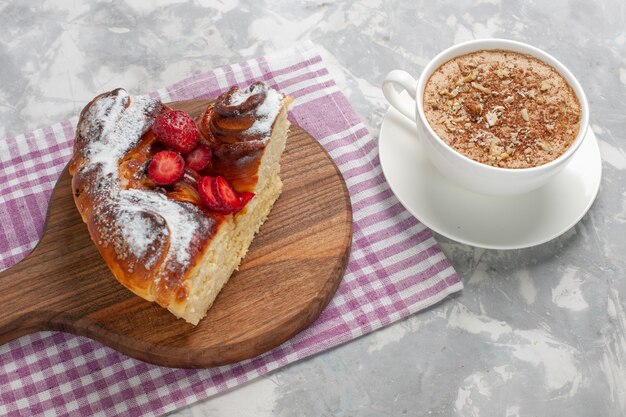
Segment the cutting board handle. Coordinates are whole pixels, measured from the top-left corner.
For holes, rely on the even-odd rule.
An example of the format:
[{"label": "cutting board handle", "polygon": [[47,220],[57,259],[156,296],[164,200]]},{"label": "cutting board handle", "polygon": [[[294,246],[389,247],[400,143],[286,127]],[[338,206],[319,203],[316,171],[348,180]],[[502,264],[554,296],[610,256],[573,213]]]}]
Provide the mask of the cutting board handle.
[{"label": "cutting board handle", "polygon": [[0,273],[0,344],[12,340],[25,334],[44,329],[63,329],[65,323],[63,311],[71,310],[78,301],[58,295],[58,284],[64,281],[53,279],[56,274],[69,274],[73,272],[63,268],[62,260],[71,255],[72,245],[68,240],[70,230],[62,230],[67,224],[62,220],[67,217],[63,212],[68,209],[77,210],[73,207],[68,207],[66,196],[62,195],[69,185],[70,177],[67,166],[63,171],[52,193],[43,234],[38,244],[25,258],[15,265]]}]

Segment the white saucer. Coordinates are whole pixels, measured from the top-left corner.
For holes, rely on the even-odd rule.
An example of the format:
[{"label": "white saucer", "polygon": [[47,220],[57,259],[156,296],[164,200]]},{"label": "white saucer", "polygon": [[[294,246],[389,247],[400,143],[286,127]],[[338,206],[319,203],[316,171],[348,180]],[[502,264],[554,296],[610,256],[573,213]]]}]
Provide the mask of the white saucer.
[{"label": "white saucer", "polygon": [[424,155],[415,125],[391,107],[386,114],[381,127],[379,142],[379,152],[382,169],[391,189],[407,210],[425,225],[437,233],[459,242],[478,247],[493,249],[520,249],[544,243],[564,233],[577,223],[590,208],[599,190],[602,167],[600,152],[595,135],[589,130],[579,150],[565,168],[548,184],[527,194],[510,197],[495,197],[470,192],[443,177]]}]

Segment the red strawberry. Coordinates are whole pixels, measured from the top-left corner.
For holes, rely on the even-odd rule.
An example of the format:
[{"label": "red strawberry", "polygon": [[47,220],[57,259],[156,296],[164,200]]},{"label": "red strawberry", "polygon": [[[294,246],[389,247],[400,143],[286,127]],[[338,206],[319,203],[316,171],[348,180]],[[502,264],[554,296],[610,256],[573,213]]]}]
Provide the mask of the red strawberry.
[{"label": "red strawberry", "polygon": [[214,178],[214,185],[216,193],[221,201],[224,208],[230,212],[237,212],[244,206],[241,204],[241,200],[239,196],[236,192],[224,178],[220,176]]},{"label": "red strawberry", "polygon": [[172,184],[179,180],[183,177],[185,169],[185,163],[183,157],[177,152],[167,150],[156,153],[150,162],[147,168],[148,177],[154,181],[157,185],[165,185]]},{"label": "red strawberry", "polygon": [[244,207],[255,195],[254,193],[250,192],[244,192],[239,194],[241,201],[241,206]]},{"label": "red strawberry", "polygon": [[196,171],[200,171],[207,167],[211,159],[212,155],[211,149],[205,146],[200,146],[195,149],[186,155],[185,160],[188,167]]},{"label": "red strawberry", "polygon": [[185,154],[192,151],[198,145],[199,133],[196,125],[192,118],[186,112],[179,110],[169,110],[161,113],[157,116],[152,126],[152,131],[161,143],[174,150]]},{"label": "red strawberry", "polygon": [[224,214],[236,213],[241,210],[255,194],[249,192],[237,193],[224,178],[220,176],[216,177],[207,176],[202,179],[198,187],[199,193],[205,205],[211,210]]},{"label": "red strawberry", "polygon": [[222,212],[223,208],[220,200],[217,194],[213,185],[215,177],[203,177],[198,186],[198,191],[202,200],[206,207],[212,210]]}]

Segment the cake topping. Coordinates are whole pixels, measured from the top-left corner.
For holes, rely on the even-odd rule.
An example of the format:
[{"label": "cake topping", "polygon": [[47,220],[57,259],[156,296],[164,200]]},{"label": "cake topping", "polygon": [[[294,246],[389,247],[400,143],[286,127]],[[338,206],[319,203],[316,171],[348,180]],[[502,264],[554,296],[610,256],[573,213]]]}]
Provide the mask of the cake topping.
[{"label": "cake topping", "polygon": [[186,112],[179,110],[169,110],[161,113],[157,116],[151,129],[159,141],[168,147],[184,154],[191,152],[197,146],[199,138],[198,130],[194,121]]},{"label": "cake topping", "polygon": [[[198,248],[190,248],[191,242],[200,235],[205,234],[210,230],[210,223],[206,217],[202,216],[199,210],[194,205],[187,203],[181,203],[170,200],[164,195],[159,193],[149,193],[139,190],[123,190],[121,196],[124,202],[122,211],[131,212],[146,212],[156,215],[159,222],[167,224],[166,232],[169,236],[170,242],[165,261],[170,261],[168,268],[175,268],[174,261],[179,265],[183,265],[191,259],[190,249],[195,252]],[[129,248],[136,254],[140,254],[149,245],[154,244],[155,240],[150,241],[137,239],[135,246]],[[136,222],[123,225],[127,234],[133,233],[137,235],[141,231],[132,229],[139,226],[144,227],[141,223]],[[141,233],[152,234],[155,230],[149,228],[148,230],[143,229]],[[122,224],[123,217],[118,216],[118,222]],[[157,251],[153,256],[161,256]],[[154,262],[151,258],[146,262]]]},{"label": "cake topping", "polygon": [[215,107],[218,114],[225,117],[236,116],[254,111],[265,99],[267,95],[267,88],[265,84],[261,82],[255,82],[245,89],[241,89],[236,86],[231,87],[228,91],[219,96],[216,102]]},{"label": "cake topping", "polygon": [[283,95],[274,90],[269,89],[267,85],[261,82],[257,82],[244,89],[233,87],[216,99],[214,109],[215,114],[211,117],[209,126],[213,137],[219,142],[228,144],[243,141],[260,140],[265,141],[271,132],[272,125],[282,105]]},{"label": "cake topping", "polygon": [[199,146],[188,154],[186,155],[185,160],[188,168],[192,169],[196,171],[201,171],[207,167],[211,161],[212,153],[210,148],[205,146]]},{"label": "cake topping", "polygon": [[[120,224],[120,233],[125,243],[126,249],[133,253],[133,255],[139,259],[144,258],[149,250],[154,252],[156,248],[155,242],[158,242],[170,232],[166,229],[155,227],[155,221],[154,217],[149,215],[145,212],[125,209],[121,209],[117,212],[116,217]],[[149,257],[146,261],[144,267],[149,270],[156,260],[155,257]],[[160,236],[163,232],[164,236]]]},{"label": "cake topping", "polygon": [[[89,170],[99,165],[106,174],[110,173],[117,178],[118,162],[128,151],[136,146],[144,132],[148,130],[154,119],[154,115],[159,111],[160,106],[159,102],[147,96],[137,96],[131,98],[125,90],[119,89],[96,98],[81,114],[81,121],[77,127],[77,139],[75,145],[80,156],[88,158],[90,163],[85,166]],[[75,165],[77,162],[75,157],[71,164]]]},{"label": "cake topping", "polygon": [[181,155],[177,152],[167,150],[156,153],[150,162],[147,169],[148,177],[154,181],[157,185],[167,185],[175,183],[183,177],[185,170],[185,162]]},{"label": "cake topping", "polygon": [[250,192],[241,192],[243,193],[239,193],[240,203],[243,208],[255,195],[254,193]]},{"label": "cake topping", "polygon": [[218,210],[222,208],[221,200],[218,195],[213,185],[212,177],[204,177],[201,181],[198,186],[198,191],[205,206],[211,209]]},{"label": "cake topping", "polygon": [[254,197],[254,193],[249,192],[237,193],[223,177],[219,176],[215,177],[207,176],[202,179],[198,186],[198,190],[204,204],[211,210],[224,214],[229,214],[238,212]]},{"label": "cake topping", "polygon": [[220,175],[225,178],[236,191],[241,192],[247,191],[254,192],[257,181],[256,172],[273,127],[286,101],[285,96],[261,82],[257,82],[246,88],[233,87],[218,97],[215,101],[198,120],[198,127],[203,136],[208,142],[212,152],[211,171],[205,173],[211,175]]}]

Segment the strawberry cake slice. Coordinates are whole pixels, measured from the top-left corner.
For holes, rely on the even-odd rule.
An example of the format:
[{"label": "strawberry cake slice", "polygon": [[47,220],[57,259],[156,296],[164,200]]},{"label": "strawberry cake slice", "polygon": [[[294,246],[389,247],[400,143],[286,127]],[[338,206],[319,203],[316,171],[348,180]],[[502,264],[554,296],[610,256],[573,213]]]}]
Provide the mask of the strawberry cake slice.
[{"label": "strawberry cake slice", "polygon": [[222,288],[239,265],[255,235],[269,214],[282,189],[280,162],[288,134],[287,107],[292,100],[259,81],[245,88],[233,87],[216,99],[195,120],[185,112],[171,109],[159,101],[146,96],[131,96],[122,88],[97,96],[81,112],[70,167],[74,200],[95,245],[117,280],[136,294],[165,308],[175,315],[195,325],[203,318]]}]

